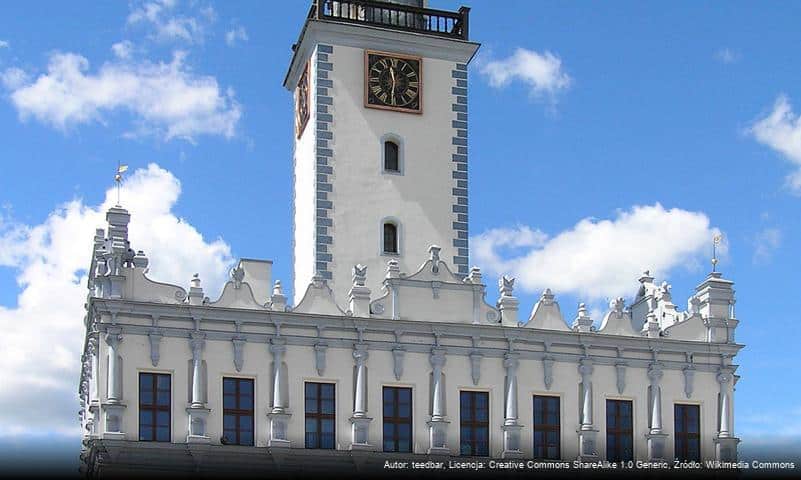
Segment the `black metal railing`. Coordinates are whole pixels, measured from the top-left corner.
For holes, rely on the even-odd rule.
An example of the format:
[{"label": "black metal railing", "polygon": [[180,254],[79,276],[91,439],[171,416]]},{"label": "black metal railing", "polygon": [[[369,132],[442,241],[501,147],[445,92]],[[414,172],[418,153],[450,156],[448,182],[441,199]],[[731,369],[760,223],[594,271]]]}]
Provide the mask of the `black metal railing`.
[{"label": "black metal railing", "polygon": [[318,19],[377,26],[381,27],[453,38],[468,40],[468,27],[469,7],[462,7],[456,12],[445,11],[370,0],[316,0],[316,5],[311,8],[310,15]]}]

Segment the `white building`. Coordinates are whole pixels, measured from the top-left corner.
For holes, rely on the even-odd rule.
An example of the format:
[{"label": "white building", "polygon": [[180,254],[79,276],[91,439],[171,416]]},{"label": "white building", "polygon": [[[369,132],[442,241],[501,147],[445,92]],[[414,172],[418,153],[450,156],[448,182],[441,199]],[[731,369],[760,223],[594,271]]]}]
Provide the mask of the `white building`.
[{"label": "white building", "polygon": [[270,261],[242,259],[218,299],[208,299],[198,278],[191,279],[189,289],[148,279],[146,256],[128,243],[129,212],[118,206],[107,211],[108,229],[96,231],[90,274],[85,346],[79,390],[84,437],[83,464],[90,476],[129,470],[218,472],[378,467],[386,460],[453,456],[587,460],[736,459],[738,440],[734,433],[734,357],[743,346],[735,343],[734,284],[714,271],[699,284],[683,312],[673,303],[669,286],[643,274],[631,306],[617,298],[596,330],[583,304],[566,319],[553,293],[547,289],[528,314],[520,315],[512,278],[500,278],[497,301],[476,267],[468,270],[467,135],[467,65],[480,45],[468,40],[468,8],[447,12],[400,4],[317,0],[305,21],[284,84],[296,97],[295,142],[294,301],[291,307],[278,282],[272,283]]}]

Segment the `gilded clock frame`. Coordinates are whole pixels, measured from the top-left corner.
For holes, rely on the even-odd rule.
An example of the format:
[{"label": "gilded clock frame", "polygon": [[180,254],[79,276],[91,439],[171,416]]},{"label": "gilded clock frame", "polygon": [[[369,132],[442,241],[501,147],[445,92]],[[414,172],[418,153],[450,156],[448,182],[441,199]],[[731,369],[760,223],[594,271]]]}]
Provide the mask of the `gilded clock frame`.
[{"label": "gilded clock frame", "polygon": [[[423,76],[423,58],[418,56],[381,51],[369,50],[364,50],[364,65],[363,82],[364,86],[363,99],[365,108],[369,108],[376,109],[394,111],[418,115],[423,113],[423,89],[424,85]],[[418,98],[419,108],[415,110],[407,108],[384,105],[377,105],[368,103],[369,67],[369,54],[398,58],[406,60],[413,60],[417,61],[419,66],[418,75],[419,79]]]}]

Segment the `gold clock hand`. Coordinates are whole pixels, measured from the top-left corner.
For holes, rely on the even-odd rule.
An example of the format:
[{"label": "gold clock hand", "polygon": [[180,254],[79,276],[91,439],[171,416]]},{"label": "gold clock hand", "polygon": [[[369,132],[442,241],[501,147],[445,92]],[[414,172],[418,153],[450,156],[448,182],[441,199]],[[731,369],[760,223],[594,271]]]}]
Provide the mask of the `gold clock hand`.
[{"label": "gold clock hand", "polygon": [[390,73],[392,82],[391,95],[391,100],[394,105],[395,102],[395,97],[396,81],[394,73],[394,69],[390,66]]}]

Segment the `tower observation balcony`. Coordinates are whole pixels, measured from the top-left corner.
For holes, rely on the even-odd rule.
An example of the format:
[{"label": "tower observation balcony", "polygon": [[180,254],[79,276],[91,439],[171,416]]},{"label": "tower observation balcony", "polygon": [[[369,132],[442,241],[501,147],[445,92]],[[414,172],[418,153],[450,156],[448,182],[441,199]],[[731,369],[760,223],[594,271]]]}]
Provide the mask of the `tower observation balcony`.
[{"label": "tower observation balcony", "polygon": [[398,3],[370,0],[316,0],[311,7],[308,18],[320,20],[364,25],[462,40],[468,40],[469,8],[463,6],[456,12],[432,9]]}]

